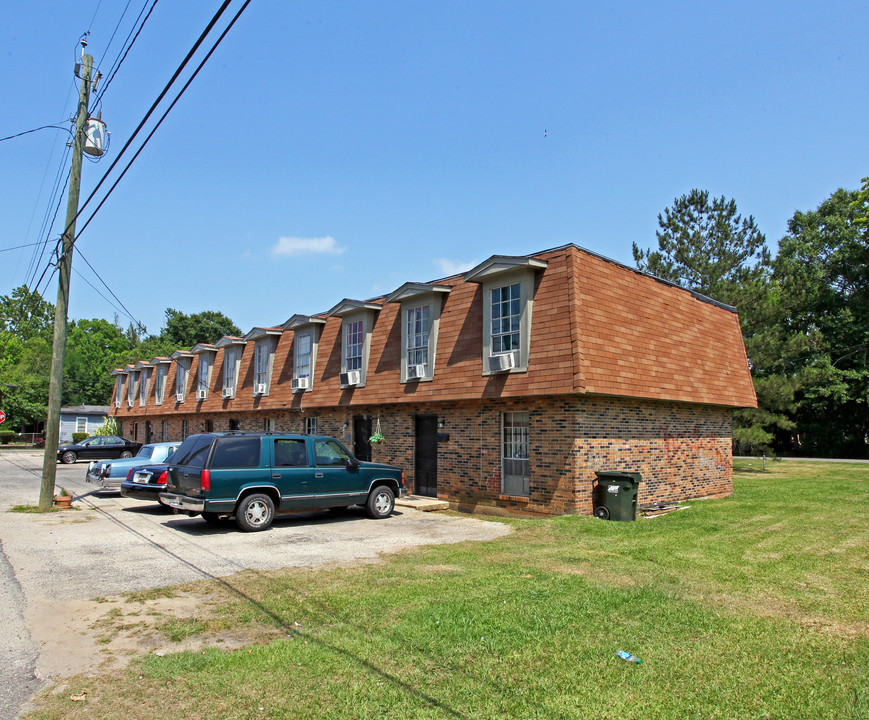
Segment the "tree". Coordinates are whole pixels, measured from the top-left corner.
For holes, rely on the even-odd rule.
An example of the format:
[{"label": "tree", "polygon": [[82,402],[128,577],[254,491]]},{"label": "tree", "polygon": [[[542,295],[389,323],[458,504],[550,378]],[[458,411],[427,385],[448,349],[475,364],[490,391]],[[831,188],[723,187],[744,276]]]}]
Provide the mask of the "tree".
[{"label": "tree", "polygon": [[166,327],[161,334],[161,339],[165,341],[175,349],[189,348],[198,343],[214,343],[225,335],[241,336],[241,330],[227,317],[223,313],[216,311],[205,311],[189,315],[168,307],[165,313],[166,319]]},{"label": "tree", "polygon": [[791,364],[797,383],[796,433],[802,448],[809,453],[827,455],[866,456],[868,450],[869,418],[869,229],[866,222],[869,188],[865,182],[861,191],[837,190],[814,211],[796,212],[788,224],[788,233],[781,241],[774,267],[776,283],[781,288],[782,304],[789,311],[780,318],[782,335],[791,338],[797,353],[785,354],[782,361]]},{"label": "tree", "polygon": [[9,296],[0,296],[0,333],[8,333],[24,340],[38,336],[51,340],[53,334],[54,316],[54,306],[42,298],[37,291],[31,291],[26,285],[15,288]]},{"label": "tree", "polygon": [[739,410],[735,416],[734,441],[746,452],[761,452],[770,446],[776,433],[791,430],[792,424],[788,414],[793,404],[793,391],[785,377],[764,375],[765,358],[779,343],[770,332],[770,321],[776,314],[775,296],[770,293],[770,255],[764,235],[757,226],[753,217],[743,218],[738,212],[735,201],[723,197],[710,199],[708,191],[693,189],[687,194],[675,199],[673,205],[658,215],[657,250],[641,250],[634,242],[633,253],[638,269],[738,308],[747,352],[751,363],[759,408]]},{"label": "tree", "polygon": [[744,218],[738,213],[735,201],[724,197],[709,199],[709,191],[693,189],[687,194],[675,199],[672,207],[657,216],[660,229],[656,232],[658,250],[641,250],[634,242],[633,253],[638,269],[726,303],[739,306],[741,311],[759,302],[765,293],[765,284],[769,271],[770,257],[765,238],[756,225],[753,217]]},{"label": "tree", "polygon": [[133,348],[127,335],[120,328],[104,319],[75,320],[69,325],[64,366],[63,405],[107,405],[111,398],[113,387],[112,370],[125,362]]}]

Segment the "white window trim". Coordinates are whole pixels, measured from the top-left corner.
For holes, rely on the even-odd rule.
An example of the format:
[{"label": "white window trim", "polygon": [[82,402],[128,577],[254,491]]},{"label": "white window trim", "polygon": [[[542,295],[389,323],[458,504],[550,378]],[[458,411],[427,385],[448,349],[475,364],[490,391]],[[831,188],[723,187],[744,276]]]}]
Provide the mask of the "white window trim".
[{"label": "white window trim", "polygon": [[[293,379],[298,379],[302,377],[308,377],[308,386],[304,392],[311,392],[313,388],[315,370],[317,353],[319,343],[320,327],[312,325],[294,331],[293,354]],[[310,337],[309,368],[309,374],[306,376],[299,373],[299,364],[300,352],[299,354],[300,340],[305,337]]]},{"label": "white window trim", "polygon": [[[198,392],[205,389],[206,396],[205,399],[207,399],[210,388],[214,356],[210,353],[204,352],[199,354],[197,361],[197,401],[199,401]],[[205,372],[203,374],[203,367]]]},{"label": "white window trim", "polygon": [[[234,397],[236,393],[241,360],[241,351],[239,347],[235,346],[229,346],[224,348],[223,366],[223,382],[222,389],[231,391],[231,395]],[[232,371],[231,376],[226,372],[229,367]]]},{"label": "white window trim", "polygon": [[[501,493],[507,495],[518,497],[530,497],[530,413],[526,411],[508,411],[501,413],[501,432],[499,453],[501,460]],[[508,443],[505,435],[508,415],[512,418],[517,415],[524,415],[527,426],[525,433],[525,441],[527,457],[523,458],[514,456],[510,457],[505,457],[505,447]],[[505,488],[505,470],[507,462],[521,460],[527,463],[528,474],[524,476],[524,481],[529,487],[521,491],[509,490]],[[510,441],[511,446],[518,444],[516,438],[518,432],[514,431]]]},{"label": "white window trim", "polygon": [[512,351],[517,365],[507,372],[512,373],[527,372],[530,358],[530,351],[534,286],[535,278],[534,271],[526,269],[518,269],[497,274],[483,282],[483,324],[482,363],[484,376],[497,374],[489,368],[489,359],[492,355],[492,312],[491,293],[495,289],[517,284],[520,286],[520,328],[519,351]]},{"label": "white window trim", "polygon": [[[75,433],[88,433],[88,418],[85,416],[76,416],[76,428]],[[81,421],[85,422],[83,428],[81,426]]]},{"label": "white window trim", "polygon": [[143,407],[146,405],[150,383],[152,368],[148,367],[144,367],[140,372],[139,387],[139,407]]},{"label": "white window trim", "polygon": [[341,350],[341,374],[347,373],[347,329],[351,323],[362,321],[362,349],[361,368],[352,370],[360,373],[360,382],[355,385],[340,385],[344,389],[365,387],[367,380],[367,372],[369,367],[371,338],[377,314],[383,309],[381,304],[351,300],[346,298],[328,312],[328,315],[341,317],[342,322],[340,334]]},{"label": "white window trim", "polygon": [[127,406],[132,407],[138,393],[139,371],[130,371],[128,378]]},{"label": "white window trim", "polygon": [[[275,351],[276,353],[277,338],[272,336],[265,336],[255,341],[254,352],[253,372],[254,382],[253,384],[254,396],[260,396],[264,397],[269,395],[273,370]],[[257,357],[258,353],[265,353],[266,357],[265,364],[265,368],[261,369],[257,362]],[[256,392],[257,385],[260,385],[260,376],[264,374],[265,378],[265,392],[261,393]]]},{"label": "white window trim", "polygon": [[441,310],[441,296],[430,294],[421,298],[417,297],[412,301],[401,303],[401,350],[400,383],[408,383],[408,316],[411,311],[421,307],[428,307],[429,312],[428,362],[426,364],[426,371],[424,376],[418,379],[418,382],[431,382],[434,378],[436,366],[436,356]]},{"label": "white window trim", "polygon": [[155,405],[162,405],[164,401],[165,395],[166,382],[168,374],[168,366],[165,364],[156,365],[154,378],[155,386]]},{"label": "white window trim", "polygon": [[189,382],[189,376],[192,358],[185,358],[176,359],[177,365],[175,383],[175,395],[181,394],[182,398],[180,402],[184,403],[186,396],[187,386]]}]

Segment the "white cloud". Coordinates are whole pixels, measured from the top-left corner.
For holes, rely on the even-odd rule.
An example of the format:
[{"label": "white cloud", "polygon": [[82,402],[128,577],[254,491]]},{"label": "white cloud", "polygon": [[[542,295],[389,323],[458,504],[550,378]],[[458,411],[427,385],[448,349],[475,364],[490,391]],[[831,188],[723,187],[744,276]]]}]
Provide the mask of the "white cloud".
[{"label": "white cloud", "polygon": [[272,249],[272,255],[276,257],[281,256],[291,256],[305,254],[340,254],[344,252],[345,248],[338,245],[332,237],[328,236],[320,238],[280,237]]},{"label": "white cloud", "polygon": [[476,266],[479,263],[475,261],[467,262],[456,261],[444,258],[438,258],[433,261],[440,269],[444,276],[450,276],[462,273]]}]

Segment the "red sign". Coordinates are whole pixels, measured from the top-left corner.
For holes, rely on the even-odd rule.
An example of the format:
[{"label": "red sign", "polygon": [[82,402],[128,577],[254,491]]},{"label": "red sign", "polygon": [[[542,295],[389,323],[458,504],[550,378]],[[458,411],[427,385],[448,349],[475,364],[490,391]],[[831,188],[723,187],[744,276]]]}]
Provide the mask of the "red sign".
[{"label": "red sign", "polygon": [[2,423],[5,421],[6,417],[5,413],[1,410],[0,411],[0,423]]}]

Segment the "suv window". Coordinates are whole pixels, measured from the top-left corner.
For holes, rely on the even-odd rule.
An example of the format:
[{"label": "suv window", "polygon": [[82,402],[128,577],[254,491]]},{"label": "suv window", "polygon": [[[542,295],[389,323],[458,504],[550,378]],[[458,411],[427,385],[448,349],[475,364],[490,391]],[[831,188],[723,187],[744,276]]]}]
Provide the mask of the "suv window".
[{"label": "suv window", "polygon": [[240,437],[218,437],[210,468],[242,468],[259,467],[260,461],[260,436],[244,436]]},{"label": "suv window", "polygon": [[274,450],[274,462],[276,467],[302,467],[308,465],[307,452],[305,440],[301,439],[276,439]]},{"label": "suv window", "polygon": [[353,459],[353,456],[343,447],[337,441],[323,438],[314,440],[316,463],[319,466],[345,466],[348,460]]},{"label": "suv window", "polygon": [[177,452],[173,464],[185,466],[203,467],[208,450],[214,438],[212,435],[193,435],[188,438],[182,443]]}]

